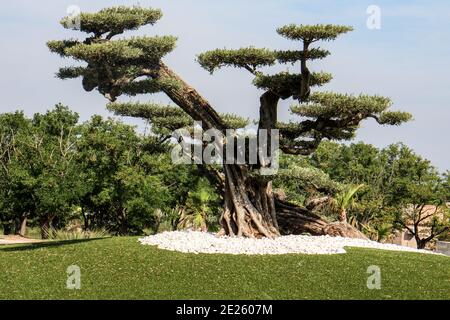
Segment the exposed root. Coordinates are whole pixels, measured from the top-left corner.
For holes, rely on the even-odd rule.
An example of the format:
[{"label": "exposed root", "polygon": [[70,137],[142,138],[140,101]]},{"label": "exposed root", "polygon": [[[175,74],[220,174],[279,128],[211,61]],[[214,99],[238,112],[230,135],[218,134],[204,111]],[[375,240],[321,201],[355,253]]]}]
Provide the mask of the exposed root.
[{"label": "exposed root", "polygon": [[291,234],[296,235],[307,233],[316,236],[328,235],[330,236],[352,238],[367,239],[367,237],[361,232],[347,223],[339,222],[330,223],[324,220],[319,216],[311,213],[308,209],[296,206],[285,201],[277,200],[276,199],[277,214],[277,218],[280,228],[281,233],[285,235]]},{"label": "exposed root", "polygon": [[271,183],[257,183],[246,178],[245,169],[237,166],[225,166],[225,172],[227,176],[225,188],[225,204],[224,211],[221,218],[221,223],[223,230],[219,233],[232,236],[255,238],[267,237],[268,238],[274,238],[280,235],[276,219],[275,207]]}]

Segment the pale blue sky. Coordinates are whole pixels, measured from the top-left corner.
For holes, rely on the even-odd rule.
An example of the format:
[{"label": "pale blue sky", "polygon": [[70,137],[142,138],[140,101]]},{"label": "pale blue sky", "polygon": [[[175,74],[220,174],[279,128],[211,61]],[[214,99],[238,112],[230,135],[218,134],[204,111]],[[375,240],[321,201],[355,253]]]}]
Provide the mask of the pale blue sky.
[{"label": "pale blue sky", "polygon": [[[2,90],[0,113],[22,108],[27,114],[46,111],[59,101],[78,111],[84,121],[94,113],[108,115],[105,106],[106,101],[96,92],[87,93],[83,91],[79,80],[61,81],[55,78],[54,74],[60,66],[72,63],[48,52],[45,44],[47,40],[77,37],[77,33],[63,29],[58,23],[69,5],[78,5],[83,11],[94,11],[106,6],[139,4],[163,9],[165,16],[157,26],[144,28],[139,34],[171,34],[179,36],[178,48],[166,58],[167,63],[211,101],[222,112],[234,112],[247,117],[255,117],[258,113],[258,98],[261,93],[251,85],[251,77],[242,70],[223,70],[212,77],[195,62],[195,56],[203,51],[219,47],[233,48],[251,45],[273,48],[294,48],[295,44],[278,36],[275,31],[277,27],[290,23],[331,23],[353,25],[356,31],[344,36],[334,43],[326,43],[321,46],[333,52],[331,57],[313,65],[313,69],[332,72],[335,80],[324,89],[348,93],[364,93],[384,95],[393,98],[394,108],[412,112],[415,121],[400,127],[379,127],[371,121],[365,122],[356,139],[382,147],[395,142],[403,142],[428,159],[441,170],[450,170],[450,136],[449,132],[450,112],[450,1],[401,1],[331,0],[186,0],[122,1],[100,0],[96,1],[78,0],[16,0],[2,3],[0,11],[0,36],[2,40],[0,55],[0,86]],[[369,30],[366,26],[367,15],[366,10],[369,5],[378,5],[382,11],[382,30]],[[293,101],[285,101],[280,108],[281,118],[289,118],[288,107]],[[157,95],[153,97],[141,97],[144,101],[150,99],[161,102],[167,102],[165,97]]]}]

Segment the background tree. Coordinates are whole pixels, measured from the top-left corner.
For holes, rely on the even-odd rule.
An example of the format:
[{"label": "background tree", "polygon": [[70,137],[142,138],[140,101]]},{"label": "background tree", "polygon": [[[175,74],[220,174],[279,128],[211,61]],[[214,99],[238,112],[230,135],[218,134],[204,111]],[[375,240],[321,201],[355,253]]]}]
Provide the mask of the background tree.
[{"label": "background tree", "polygon": [[31,188],[29,195],[34,205],[32,215],[39,223],[43,240],[47,238],[51,229],[65,224],[66,220],[73,211],[75,205],[82,192],[83,186],[82,182],[79,178],[79,171],[75,161],[76,149],[78,115],[62,105],[58,105],[53,109],[44,114],[35,114],[32,120],[33,131],[31,135],[22,137],[20,141],[23,147],[23,151],[21,155],[21,162],[26,173],[25,180]]},{"label": "background tree", "polygon": [[[389,99],[377,96],[353,96],[329,93],[317,93],[310,95],[310,86],[324,84],[332,78],[329,74],[312,74],[307,67],[308,60],[325,58],[330,52],[312,46],[315,42],[334,40],[341,34],[351,31],[351,27],[326,25],[306,26],[289,25],[277,30],[279,34],[302,43],[302,50],[286,51],[274,51],[266,49],[246,48],[238,50],[216,50],[200,55],[198,60],[203,67],[212,72],[227,65],[242,68],[255,75],[255,85],[265,91],[261,98],[259,129],[280,129],[282,150],[287,153],[301,155],[311,155],[323,139],[339,140],[352,138],[362,119],[373,118],[381,124],[397,125],[412,118],[409,114],[387,111],[391,104]],[[63,56],[86,62],[84,66],[62,68],[57,75],[63,79],[82,77],[84,89],[88,91],[96,89],[113,103],[120,96],[163,92],[178,106],[196,121],[201,121],[204,129],[217,129],[224,133],[228,127],[224,118],[192,87],[184,81],[162,61],[163,57],[174,49],[176,39],[170,36],[154,37],[137,37],[113,40],[115,36],[148,24],[153,25],[162,17],[161,10],[153,9],[117,7],[102,10],[97,13],[81,13],[80,18],[80,30],[91,35],[83,41],[69,40],[48,42],[50,50]],[[254,170],[269,164],[261,162],[255,169],[249,165],[222,165],[225,176],[224,208],[220,223],[225,234],[251,237],[260,236],[273,237],[279,235],[278,222],[315,234],[348,234],[349,226],[333,225],[331,229],[326,222],[315,216],[309,215],[307,210],[275,199],[270,178],[258,176]],[[279,99],[298,98],[302,104],[291,109],[293,113],[304,118],[300,122],[284,124],[278,122],[277,116]],[[265,75],[258,69],[278,63],[300,63],[300,74],[287,74]],[[122,109],[120,105],[111,105],[110,109],[120,109],[122,114],[136,114],[131,106]],[[64,18],[61,24],[68,29],[72,26],[71,18]],[[150,119],[155,111],[154,105],[145,106]]]},{"label": "background tree", "polygon": [[[441,177],[434,167],[432,167],[429,161],[425,160],[411,152],[411,150],[405,148],[401,150],[402,160],[398,168],[402,174],[392,182],[394,190],[389,199],[397,204],[397,222],[414,236],[418,249],[424,249],[428,243],[436,239],[437,237],[450,230],[450,216],[446,205],[445,192],[445,187]],[[424,228],[429,230],[425,232]]]},{"label": "background tree", "polygon": [[[105,229],[112,233],[123,235],[134,234],[142,234],[144,229],[153,226],[155,209],[162,207],[167,199],[168,191],[160,177],[152,172],[149,163],[155,151],[153,141],[137,135],[133,127],[110,119],[104,120],[99,116],[93,116],[90,121],[81,126],[81,136],[77,143],[78,153],[77,158],[85,184],[85,191],[80,203],[85,229]],[[158,142],[157,147],[162,148]]]},{"label": "background tree", "polygon": [[31,132],[31,121],[24,116],[23,112],[17,112],[13,113],[0,114],[0,222],[2,223],[4,234],[8,234],[12,232],[19,235],[24,235],[28,216],[30,214],[29,210],[32,205],[28,191],[27,184],[28,179],[23,179],[24,172],[19,164],[21,156],[20,156],[23,151],[19,142],[21,137],[28,136]]},{"label": "background tree", "polygon": [[347,212],[349,223],[361,230],[371,238],[375,240],[387,237],[393,230],[393,226],[397,210],[393,202],[389,200],[389,194],[393,190],[392,180],[399,176],[400,173],[396,170],[399,157],[398,152],[393,152],[388,156],[387,149],[381,151],[373,146],[362,143],[347,145],[342,145],[332,142],[323,142],[316,151],[310,158],[310,163],[315,167],[327,173],[332,181],[339,181],[345,185],[358,185],[363,184],[368,186],[358,193],[356,205],[351,207]]},{"label": "background tree", "polygon": [[[164,219],[175,208],[187,208],[192,196],[200,192],[213,191],[206,181],[197,182],[204,175],[194,166],[174,166],[170,160],[170,143],[166,140],[164,130],[146,136],[137,133],[133,127],[111,119],[103,119],[99,116],[93,116],[91,120],[81,125],[78,124],[78,115],[62,105],[58,106],[44,114],[36,114],[30,119],[21,112],[0,114],[0,221],[6,235],[15,232],[25,237],[28,220],[30,227],[38,226],[41,230],[41,236],[45,238],[57,235],[53,231],[63,231],[70,226],[72,228],[82,227],[84,232],[107,231],[114,234],[142,234],[146,231],[157,231],[155,211],[159,210],[164,213]],[[177,217],[168,230],[177,227],[179,217]],[[188,213],[195,214],[196,207],[192,206]],[[210,225],[215,224],[208,215]]]},{"label": "background tree", "polygon": [[1,198],[2,214],[1,218],[6,225],[7,232],[9,224],[13,223],[16,234],[25,235],[27,220],[32,219],[38,222],[41,228],[42,237],[47,239],[49,228],[62,224],[70,213],[80,193],[81,185],[76,165],[74,161],[76,134],[76,125],[78,121],[78,115],[62,105],[57,105],[54,109],[43,115],[36,113],[32,119],[27,119],[21,112],[0,115],[1,129],[1,141],[2,187]]},{"label": "background tree", "polygon": [[[176,166],[171,163],[169,151],[171,146],[166,138],[166,134],[163,129],[155,134],[156,127],[152,128],[151,135],[144,136],[136,133],[135,128],[112,119],[103,119],[99,116],[95,116],[81,126],[80,135],[77,145],[78,152],[77,160],[81,169],[81,176],[86,188],[80,203],[85,229],[105,229],[114,234],[126,235],[133,234],[142,235],[147,228],[157,233],[162,219],[176,207],[185,207],[189,197],[189,193],[199,175],[194,166]],[[159,218],[158,214],[165,216]]]},{"label": "background tree", "polygon": [[443,198],[444,198],[446,203],[450,203],[450,171],[447,171],[443,176],[443,184],[442,182],[443,189],[442,187]]},{"label": "background tree", "polygon": [[[401,144],[395,144],[380,150],[372,146],[361,143],[348,145],[342,145],[328,142],[322,144],[314,155],[310,159],[312,165],[328,174],[332,180],[338,180],[345,184],[364,184],[368,186],[358,193],[358,200],[355,206],[348,211],[350,222],[375,240],[383,239],[394,233],[396,229],[405,229],[404,224],[409,224],[409,230],[414,231],[414,221],[418,222],[417,229],[427,227],[431,228],[433,223],[431,217],[421,220],[429,214],[440,218],[436,220],[434,231],[441,231],[440,223],[444,207],[438,205],[446,203],[445,194],[448,189],[445,183],[445,174],[443,179],[429,162],[416,154],[406,146]],[[429,210],[434,204],[441,208],[435,214]]]},{"label": "background tree", "polygon": [[278,192],[278,198],[284,198],[295,204],[309,208],[316,207],[334,195],[338,194],[343,189],[344,185],[330,178],[328,174],[312,165],[307,157],[301,157],[293,155],[287,155],[282,153],[280,159],[278,174],[274,178],[274,187],[277,194]]},{"label": "background tree", "polygon": [[[405,208],[400,213],[397,222],[411,234],[414,236],[418,249],[425,249],[428,244],[440,236],[446,233],[450,230],[450,214],[447,206],[439,202],[434,204],[430,201],[430,197],[424,197],[422,193],[420,198],[415,200],[415,204],[412,204]],[[429,205],[430,202],[433,205]]]}]

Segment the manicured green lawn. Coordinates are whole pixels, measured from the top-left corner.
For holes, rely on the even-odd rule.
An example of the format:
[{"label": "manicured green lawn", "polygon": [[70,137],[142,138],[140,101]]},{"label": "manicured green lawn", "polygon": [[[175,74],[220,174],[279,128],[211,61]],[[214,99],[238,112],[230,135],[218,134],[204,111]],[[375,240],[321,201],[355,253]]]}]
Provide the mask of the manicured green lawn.
[{"label": "manicured green lawn", "polygon": [[[112,238],[108,239],[0,247],[0,299],[432,299],[450,299],[450,257],[360,249],[349,249],[346,255],[320,256],[294,255],[282,256],[261,256],[193,255],[169,252],[138,244],[137,238]],[[67,267],[71,265],[78,265],[81,269],[81,290],[66,290]],[[381,290],[369,290],[366,285],[368,276],[367,269],[371,264],[381,267],[382,283]]]}]

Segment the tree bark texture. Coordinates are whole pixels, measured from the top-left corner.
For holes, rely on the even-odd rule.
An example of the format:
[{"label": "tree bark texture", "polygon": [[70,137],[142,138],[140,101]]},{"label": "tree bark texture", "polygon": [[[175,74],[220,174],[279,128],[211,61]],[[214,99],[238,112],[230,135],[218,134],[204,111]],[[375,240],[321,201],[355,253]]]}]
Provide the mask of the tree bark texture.
[{"label": "tree bark texture", "polygon": [[[313,235],[328,235],[359,237],[365,237],[357,230],[345,223],[337,223],[331,224],[312,214],[307,210],[275,199],[270,179],[256,178],[249,174],[250,165],[224,164],[225,181],[224,192],[224,209],[220,220],[222,227],[220,234],[232,236],[242,236],[255,238],[264,237],[273,238],[282,234],[299,234],[307,232]],[[217,129],[225,134],[226,126],[218,114],[203,97],[163,63],[161,61],[157,69],[148,74],[156,79],[169,80],[175,80],[180,84],[175,88],[168,88],[163,91],[180,107],[196,121],[202,121],[204,130]],[[277,118],[277,107],[280,97],[270,90],[261,96],[259,129],[268,129],[268,142],[270,142],[271,129],[276,128]]]},{"label": "tree bark texture", "polygon": [[20,236],[25,237],[26,233],[27,221],[27,216],[21,216],[21,217],[16,219],[15,224],[15,234]]}]

